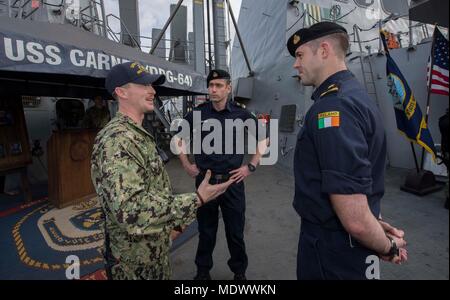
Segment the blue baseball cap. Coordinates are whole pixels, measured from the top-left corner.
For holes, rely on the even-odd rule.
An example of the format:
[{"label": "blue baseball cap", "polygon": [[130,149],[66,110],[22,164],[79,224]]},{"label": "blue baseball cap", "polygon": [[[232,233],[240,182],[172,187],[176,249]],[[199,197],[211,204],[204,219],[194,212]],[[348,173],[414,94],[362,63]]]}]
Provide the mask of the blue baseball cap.
[{"label": "blue baseball cap", "polygon": [[116,65],[111,69],[106,78],[105,83],[105,87],[111,95],[112,95],[116,88],[124,85],[128,83],[132,83],[146,85],[150,84],[153,86],[163,85],[166,79],[165,75],[156,75],[150,74],[144,66],[137,62],[127,62],[120,64]]}]

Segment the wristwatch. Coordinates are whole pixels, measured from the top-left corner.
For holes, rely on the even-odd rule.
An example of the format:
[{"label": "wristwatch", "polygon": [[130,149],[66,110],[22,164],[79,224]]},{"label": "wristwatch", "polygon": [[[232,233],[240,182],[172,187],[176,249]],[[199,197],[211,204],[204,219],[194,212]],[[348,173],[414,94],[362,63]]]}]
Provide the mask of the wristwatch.
[{"label": "wristwatch", "polygon": [[252,173],[256,171],[256,167],[250,163],[247,164],[249,165],[247,165],[250,172],[252,172]]},{"label": "wristwatch", "polygon": [[400,252],[398,246],[397,246],[395,241],[392,237],[388,236],[386,237],[390,240],[391,246],[387,254],[383,255],[392,258],[400,255]]}]

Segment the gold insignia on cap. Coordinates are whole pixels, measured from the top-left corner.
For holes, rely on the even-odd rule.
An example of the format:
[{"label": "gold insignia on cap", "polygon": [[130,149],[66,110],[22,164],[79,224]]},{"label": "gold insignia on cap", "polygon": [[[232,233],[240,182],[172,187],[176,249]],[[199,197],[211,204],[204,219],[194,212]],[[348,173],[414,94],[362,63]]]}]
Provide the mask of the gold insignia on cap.
[{"label": "gold insignia on cap", "polygon": [[213,72],[212,76],[215,78],[219,77],[219,74],[217,72]]},{"label": "gold insignia on cap", "polygon": [[137,62],[133,62],[130,66],[131,69],[135,69],[136,67],[138,68],[137,73],[139,75],[144,72],[147,73],[149,73],[145,67],[139,63]]},{"label": "gold insignia on cap", "polygon": [[300,36],[296,34],[297,35],[294,35],[293,41],[294,45],[297,45],[300,41],[301,40]]}]

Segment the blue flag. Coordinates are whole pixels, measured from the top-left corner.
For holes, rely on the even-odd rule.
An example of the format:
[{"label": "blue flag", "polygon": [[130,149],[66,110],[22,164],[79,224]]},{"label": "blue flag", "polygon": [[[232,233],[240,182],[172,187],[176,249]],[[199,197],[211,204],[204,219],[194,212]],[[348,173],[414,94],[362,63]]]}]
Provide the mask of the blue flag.
[{"label": "blue flag", "polygon": [[436,157],[436,152],[433,140],[419,106],[406,80],[397,65],[389,54],[384,32],[380,32],[386,54],[387,62],[386,71],[388,82],[389,92],[392,96],[397,126],[398,130],[407,137],[410,141],[415,142],[421,146],[432,155],[434,161]]}]

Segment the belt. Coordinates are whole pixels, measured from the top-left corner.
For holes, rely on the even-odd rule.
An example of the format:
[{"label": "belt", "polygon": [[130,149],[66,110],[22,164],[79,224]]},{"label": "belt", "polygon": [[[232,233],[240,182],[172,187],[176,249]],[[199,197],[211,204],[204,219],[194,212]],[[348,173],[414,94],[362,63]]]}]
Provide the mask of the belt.
[{"label": "belt", "polygon": [[[214,173],[211,175],[211,179],[221,181],[228,181],[231,176],[230,174],[220,174]],[[202,171],[204,170],[200,171],[200,175],[202,175],[204,177],[206,175],[206,171]]]}]

